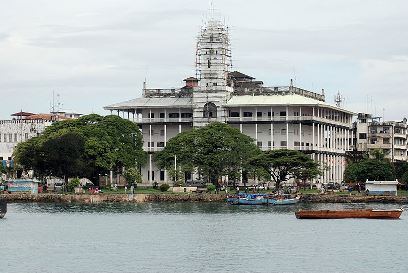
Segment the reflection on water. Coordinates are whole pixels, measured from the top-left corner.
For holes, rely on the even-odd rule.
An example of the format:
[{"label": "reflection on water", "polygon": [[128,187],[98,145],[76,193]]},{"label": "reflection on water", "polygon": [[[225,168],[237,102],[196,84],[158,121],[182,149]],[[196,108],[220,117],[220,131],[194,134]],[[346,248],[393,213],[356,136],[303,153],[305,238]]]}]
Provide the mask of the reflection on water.
[{"label": "reflection on water", "polygon": [[20,203],[10,204],[11,208],[19,212],[30,213],[122,213],[175,214],[180,214],[207,213],[211,214],[238,213],[263,213],[284,214],[293,213],[300,209],[311,210],[321,210],[328,209],[332,210],[353,209],[393,209],[402,207],[398,204],[368,203],[299,203],[294,205],[276,206],[231,205],[224,203],[199,203],[188,202],[184,203],[143,203],[139,204],[119,203],[86,204],[74,203]]},{"label": "reflection on water", "polygon": [[9,205],[7,217],[0,222],[0,258],[2,262],[0,272],[15,273],[35,272],[54,273],[77,272],[83,273],[100,272],[236,272],[408,272],[404,257],[408,241],[408,226],[404,212],[400,220],[341,219],[337,220],[297,220],[293,213],[299,209],[353,209],[362,208],[391,209],[400,207],[395,204],[300,204],[288,206],[235,206],[222,203],[161,203],[127,204],[116,203],[106,204],[57,204],[18,203]]}]

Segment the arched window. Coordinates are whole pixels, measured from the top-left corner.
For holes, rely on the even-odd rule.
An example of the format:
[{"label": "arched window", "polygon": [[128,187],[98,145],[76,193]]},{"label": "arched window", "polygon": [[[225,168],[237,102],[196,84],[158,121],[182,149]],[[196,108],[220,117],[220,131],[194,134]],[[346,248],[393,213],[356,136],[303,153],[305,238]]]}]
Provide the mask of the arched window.
[{"label": "arched window", "polygon": [[217,107],[214,103],[210,102],[209,102],[204,105],[203,113],[203,117],[206,118],[216,118],[217,116]]}]

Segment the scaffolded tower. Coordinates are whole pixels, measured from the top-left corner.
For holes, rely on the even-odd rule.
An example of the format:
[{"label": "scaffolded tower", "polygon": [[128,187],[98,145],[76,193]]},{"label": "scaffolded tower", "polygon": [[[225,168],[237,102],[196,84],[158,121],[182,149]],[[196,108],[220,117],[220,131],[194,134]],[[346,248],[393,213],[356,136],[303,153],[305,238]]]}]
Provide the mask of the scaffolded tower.
[{"label": "scaffolded tower", "polygon": [[227,80],[231,65],[231,53],[228,29],[221,21],[212,16],[202,28],[197,41],[196,62],[196,75],[199,80],[199,88],[193,95],[195,127],[203,126],[207,124],[211,121],[224,121],[226,113],[222,106],[225,101],[229,99],[232,89],[227,86]]}]

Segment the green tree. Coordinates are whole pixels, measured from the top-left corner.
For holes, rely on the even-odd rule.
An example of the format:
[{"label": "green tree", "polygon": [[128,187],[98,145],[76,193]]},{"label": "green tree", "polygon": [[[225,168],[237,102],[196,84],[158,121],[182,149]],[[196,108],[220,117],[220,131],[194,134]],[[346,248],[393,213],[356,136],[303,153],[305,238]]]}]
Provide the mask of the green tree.
[{"label": "green tree", "polygon": [[395,179],[395,175],[393,167],[390,162],[386,160],[370,159],[366,159],[358,162],[349,164],[345,169],[344,178],[345,182],[360,182],[364,183],[367,180],[374,181],[393,180]]},{"label": "green tree", "polygon": [[276,188],[279,189],[281,183],[293,178],[298,179],[312,179],[320,174],[319,165],[307,155],[299,151],[293,150],[284,149],[280,150],[273,150],[264,152],[257,156],[252,161],[253,165],[264,170],[274,181],[276,184]]},{"label": "green tree", "polygon": [[137,125],[132,122],[113,115],[103,117],[98,115],[92,114],[73,120],[69,120],[57,122],[46,128],[43,134],[39,136],[17,145],[14,154],[15,161],[27,170],[33,169],[38,177],[49,175],[61,177],[75,176],[86,177],[94,181],[98,181],[98,174],[102,173],[106,173],[112,170],[120,171],[124,167],[142,166],[146,161],[146,156],[142,148],[143,142],[141,133]]},{"label": "green tree", "polygon": [[127,168],[124,173],[124,176],[129,185],[130,185],[133,183],[140,183],[142,182],[142,178],[140,173],[139,170],[134,167],[129,167],[131,168]]},{"label": "green tree", "polygon": [[218,186],[218,181],[221,176],[226,175],[236,178],[242,170],[249,168],[249,162],[252,157],[260,153],[260,151],[254,143],[253,139],[243,134],[237,129],[223,123],[214,122],[204,127],[181,133],[169,140],[166,146],[163,150],[156,154],[155,158],[159,166],[168,170],[174,170],[176,160],[177,169],[185,171],[196,171],[205,177],[206,182],[210,182]]}]

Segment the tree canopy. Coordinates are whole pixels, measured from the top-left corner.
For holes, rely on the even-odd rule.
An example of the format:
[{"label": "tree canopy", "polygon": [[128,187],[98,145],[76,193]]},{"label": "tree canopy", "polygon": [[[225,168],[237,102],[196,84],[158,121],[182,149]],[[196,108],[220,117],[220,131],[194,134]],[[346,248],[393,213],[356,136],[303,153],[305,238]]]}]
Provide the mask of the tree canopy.
[{"label": "tree canopy", "polygon": [[293,178],[305,180],[317,177],[321,172],[318,163],[302,152],[294,150],[283,149],[281,150],[272,150],[263,152],[257,156],[252,161],[253,165],[264,170],[276,183],[276,188],[279,188],[281,183],[290,179]]},{"label": "tree canopy", "polygon": [[395,176],[393,167],[389,161],[382,159],[366,159],[354,163],[350,163],[346,168],[344,174],[344,180],[347,182],[365,182],[366,180],[375,181],[394,180]]},{"label": "tree canopy", "polygon": [[252,157],[260,153],[259,148],[254,144],[254,140],[248,136],[243,134],[237,129],[223,123],[214,122],[204,127],[181,133],[169,140],[166,146],[163,150],[156,154],[155,159],[160,167],[170,170],[174,169],[175,157],[177,162],[177,168],[187,171],[191,171],[196,170],[205,177],[207,181],[216,184],[219,178],[224,175],[229,175],[229,179],[236,179],[239,175],[240,171],[249,167],[249,162]]},{"label": "tree canopy", "polygon": [[20,165],[26,170],[33,169],[37,176],[48,176],[65,177],[80,176],[89,178],[94,180],[100,174],[104,174],[111,170],[118,170],[124,167],[132,167],[136,165],[142,166],[146,160],[146,156],[142,149],[143,142],[141,133],[136,124],[132,122],[113,115],[104,117],[94,114],[84,116],[74,120],[68,120],[56,122],[45,129],[44,133],[25,142],[19,143],[14,152],[14,156],[16,163]]}]

